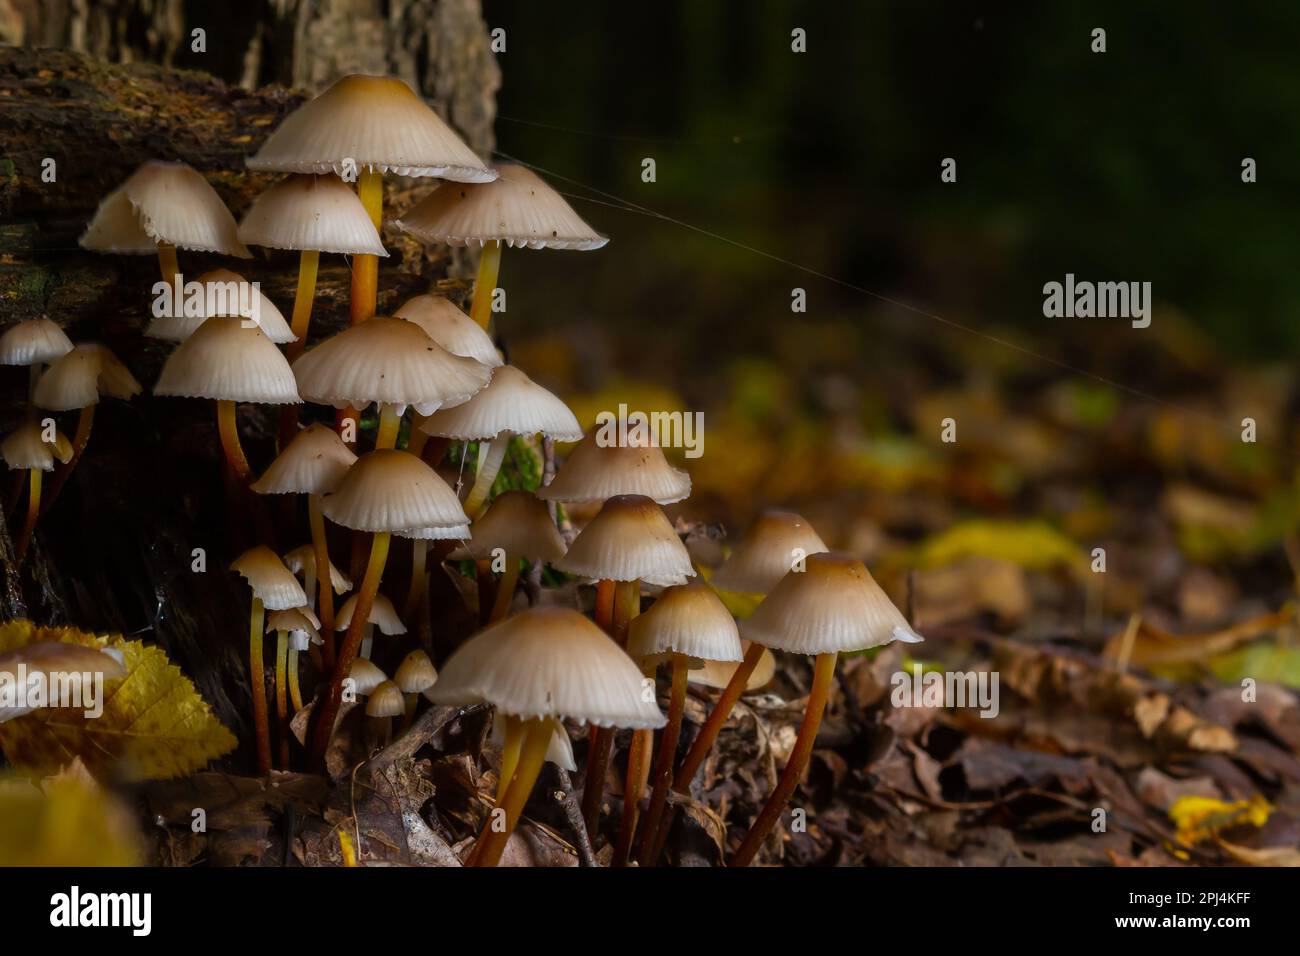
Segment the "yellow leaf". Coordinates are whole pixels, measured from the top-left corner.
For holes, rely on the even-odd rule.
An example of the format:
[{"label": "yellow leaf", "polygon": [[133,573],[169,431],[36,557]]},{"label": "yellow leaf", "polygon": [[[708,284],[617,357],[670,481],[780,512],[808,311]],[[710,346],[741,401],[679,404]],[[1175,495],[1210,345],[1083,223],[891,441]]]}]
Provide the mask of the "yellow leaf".
[{"label": "yellow leaf", "polygon": [[1211,838],[1220,831],[1241,825],[1263,826],[1267,821],[1272,809],[1263,796],[1255,795],[1252,799],[1229,802],[1210,797],[1184,796],[1175,801],[1168,811],[1168,815],[1176,827],[1176,839],[1186,846],[1192,846]]},{"label": "yellow leaf", "polygon": [[129,812],[110,795],[83,776],[62,774],[39,785],[31,781],[11,777],[0,779],[0,867],[47,866],[131,866],[140,863],[140,842]]},{"label": "yellow leaf", "polygon": [[103,713],[97,718],[87,718],[81,710],[40,710],[0,724],[0,749],[13,767],[30,776],[53,773],[74,757],[80,757],[92,774],[101,779],[109,776],[129,781],[170,778],[191,773],[237,746],[235,737],[213,716],[210,708],[191,683],[160,649],[114,635],[98,636],[70,628],[44,628],[27,621],[12,621],[0,626],[0,653],[43,642],[66,642],[94,648],[112,648],[121,653],[127,677],[104,687]]},{"label": "yellow leaf", "polygon": [[974,520],[958,524],[922,542],[911,555],[910,566],[921,568],[935,568],[953,564],[970,557],[979,556],[1010,562],[1031,570],[1065,566],[1077,572],[1086,571],[1088,566],[1084,551],[1080,545],[1041,521],[996,521]]}]

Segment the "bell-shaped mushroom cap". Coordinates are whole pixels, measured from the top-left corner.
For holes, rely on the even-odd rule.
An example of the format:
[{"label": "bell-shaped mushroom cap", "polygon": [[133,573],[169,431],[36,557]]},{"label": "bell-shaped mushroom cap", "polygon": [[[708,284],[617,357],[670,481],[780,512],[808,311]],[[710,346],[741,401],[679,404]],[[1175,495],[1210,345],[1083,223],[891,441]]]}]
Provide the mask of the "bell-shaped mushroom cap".
[{"label": "bell-shaped mushroom cap", "polygon": [[713,576],[710,583],[715,587],[735,592],[762,594],[769,593],[801,558],[828,550],[821,538],[807,521],[794,512],[770,510],[763,513]]},{"label": "bell-shaped mushroom cap", "polygon": [[353,74],[339,79],[331,87],[290,114],[247,163],[249,169],[300,173],[339,174],[368,167],[381,172],[390,171],[398,175],[418,177],[430,176],[460,182],[488,182],[497,176],[418,95],[396,77]]},{"label": "bell-shaped mushroom cap", "polygon": [[206,320],[200,328],[173,351],[166,361],[154,389],[154,395],[213,399],[268,404],[297,404],[301,402],[291,368],[281,352],[257,326],[244,326],[242,318],[216,317]]},{"label": "bell-shaped mushroom cap", "polygon": [[439,410],[420,423],[420,429],[430,435],[469,441],[494,439],[503,431],[526,435],[540,433],[560,441],[576,441],[583,436],[582,428],[569,408],[551,392],[535,383],[523,372],[514,366],[503,365],[492,370],[491,380],[486,387],[462,404]]},{"label": "bell-shaped mushroom cap", "polygon": [[[316,561],[314,545],[308,543],[295,548],[284,555],[283,559],[287,567],[297,575],[301,575],[304,581],[315,577]],[[330,561],[329,567],[332,590],[341,595],[352,588],[352,580]]]},{"label": "bell-shaped mushroom cap", "polygon": [[552,481],[537,492],[543,500],[574,502],[602,501],[618,495],[645,495],[662,505],[682,501],[690,495],[691,482],[688,474],[669,465],[661,449],[657,446],[603,445],[599,439],[599,432],[592,432],[576,445]]},{"label": "bell-shaped mushroom cap", "polygon": [[492,182],[478,185],[443,184],[399,219],[395,225],[426,243],[476,247],[499,240],[509,246],[579,250],[596,250],[608,243],[608,238],[596,232],[575,212],[564,198],[531,170],[515,164],[504,164],[497,167],[499,178]]},{"label": "bell-shaped mushroom cap", "polygon": [[370,693],[365,706],[365,713],[367,717],[378,718],[388,718],[400,716],[404,713],[404,699],[401,691],[396,683],[390,680],[383,682],[374,688]]},{"label": "bell-shaped mushroom cap", "polygon": [[350,666],[349,677],[354,683],[354,689],[356,694],[364,696],[371,694],[374,690],[387,681],[387,677],[381,669],[366,658],[356,657]]},{"label": "bell-shaped mushroom cap", "polygon": [[492,372],[476,360],[449,353],[430,338],[419,326],[404,320],[376,316],[332,336],[300,356],[292,366],[301,393],[308,401],[340,407],[364,408],[371,402],[413,407],[426,416],[442,406],[462,403],[486,386]]},{"label": "bell-shaped mushroom cap", "polygon": [[501,712],[525,719],[560,717],[604,727],[659,728],[666,722],[655,703],[642,697],[642,673],[621,648],[588,619],[574,610],[554,606],[533,608],[509,618],[469,639],[448,659],[428,697],[436,703],[460,707],[485,700]]},{"label": "bell-shaped mushroom cap", "polygon": [[648,611],[635,617],[629,626],[628,653],[635,658],[650,657],[671,652],[706,661],[739,661],[742,657],[737,626],[729,611],[713,591],[706,585],[698,582],[665,589]]},{"label": "bell-shaped mushroom cap", "polygon": [[216,269],[201,275],[195,281],[202,286],[203,302],[199,314],[189,315],[183,309],[180,315],[154,317],[143,333],[148,337],[169,341],[181,342],[187,339],[209,318],[216,316],[235,316],[255,322],[273,343],[282,344],[295,341],[296,337],[283,315],[270,299],[256,286],[237,273],[226,269]]},{"label": "bell-shaped mushroom cap", "polygon": [[84,408],[97,403],[101,395],[127,400],[141,391],[140,384],[110,350],[100,344],[79,344],[52,363],[39,379],[33,399],[37,406],[53,411],[64,411]]},{"label": "bell-shaped mushroom cap", "polygon": [[325,494],[336,488],[357,457],[346,445],[335,430],[321,423],[314,423],[299,432],[270,465],[264,475],[250,486],[254,492],[264,494]]},{"label": "bell-shaped mushroom cap", "polygon": [[608,500],[572,543],[564,557],[551,563],[556,569],[585,578],[625,581],[640,580],[651,585],[664,586],[684,584],[695,572],[689,553],[660,507],[652,499],[637,495],[620,495]]},{"label": "bell-shaped mushroom cap", "polygon": [[468,540],[472,534],[468,524],[446,527],[428,527],[405,529],[392,532],[395,536],[411,540],[448,540],[461,541]]},{"label": "bell-shaped mushroom cap", "polygon": [[302,250],[353,255],[364,254],[387,257],[380,237],[363,204],[354,191],[337,176],[294,175],[286,178],[263,192],[255,199],[238,228],[239,238],[247,244],[277,249]]},{"label": "bell-shaped mushroom cap", "polygon": [[21,366],[49,363],[72,350],[73,346],[71,341],[58,325],[47,317],[41,317],[20,322],[6,330],[0,337],[0,365]]},{"label": "bell-shaped mushroom cap", "polygon": [[400,533],[407,529],[466,526],[469,520],[454,492],[436,472],[417,457],[405,451],[386,449],[366,453],[349,469],[336,491],[324,497],[321,508],[326,516],[336,523],[353,530]]},{"label": "bell-shaped mushroom cap", "polygon": [[394,681],[404,694],[412,694],[421,693],[431,687],[438,680],[438,674],[428,655],[423,650],[417,649],[410,652],[403,660],[394,675]]},{"label": "bell-shaped mushroom cap", "polygon": [[846,554],[829,552],[808,556],[803,571],[793,570],[786,574],[741,626],[744,638],[772,649],[807,655],[867,649],[897,640],[912,644],[921,641],[860,560]]},{"label": "bell-shaped mushroom cap", "polygon": [[255,597],[260,599],[266,609],[270,611],[304,607],[307,603],[305,592],[293,574],[269,547],[257,546],[240,555],[231,565],[231,569],[240,574],[248,583]]},{"label": "bell-shaped mushroom cap", "polygon": [[488,559],[498,547],[514,557],[525,557],[551,563],[563,556],[566,549],[564,540],[554,523],[545,504],[528,491],[511,489],[494,499],[485,513],[471,525],[472,536],[467,543],[449,554],[449,560]]},{"label": "bell-shaped mushroom cap", "polygon": [[394,317],[416,323],[438,344],[452,354],[474,359],[491,368],[503,365],[503,359],[487,332],[475,321],[445,297],[429,294],[421,294],[410,299],[395,312]]},{"label": "bell-shaped mushroom cap", "polygon": [[56,428],[53,442],[45,442],[43,425],[37,421],[29,421],[20,425],[0,443],[0,455],[10,470],[23,469],[51,471],[56,458],[63,463],[70,461],[73,453],[71,443]]},{"label": "bell-shaped mushroom cap", "polygon": [[[368,623],[378,627],[383,634],[390,636],[404,634],[407,630],[391,601],[382,594],[376,594],[368,618]],[[339,609],[335,622],[335,629],[340,631],[349,628],[358,598],[358,596],[354,594]]]},{"label": "bell-shaped mushroom cap", "polygon": [[267,616],[266,632],[270,633],[281,630],[290,632],[297,631],[305,633],[314,640],[319,641],[320,621],[310,607],[305,606],[272,611]]},{"label": "bell-shaped mushroom cap", "polygon": [[158,242],[184,249],[251,258],[251,254],[239,240],[235,220],[220,198],[203,176],[187,164],[149,160],[144,164],[120,187],[102,201],[80,241],[82,247],[93,251],[134,254],[156,253]]},{"label": "bell-shaped mushroom cap", "polygon": [[[738,666],[736,662],[705,661],[702,668],[689,671],[688,678],[690,682],[717,689],[723,689],[728,686]],[[747,681],[745,691],[749,692],[767,685],[775,675],[775,657],[771,651],[763,648],[759,661]],[[747,652],[750,642],[742,640],[742,650]]]}]

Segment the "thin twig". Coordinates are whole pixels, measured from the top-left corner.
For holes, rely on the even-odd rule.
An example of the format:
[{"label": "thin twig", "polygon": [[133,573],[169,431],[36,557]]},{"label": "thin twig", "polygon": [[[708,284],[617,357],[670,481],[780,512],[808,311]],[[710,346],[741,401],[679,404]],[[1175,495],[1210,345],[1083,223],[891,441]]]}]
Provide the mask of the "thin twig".
[{"label": "thin twig", "polygon": [[579,857],[580,865],[584,867],[596,867],[596,863],[580,806],[575,796],[571,778],[567,770],[557,766],[555,770],[560,784],[560,789],[557,793],[561,800],[568,822],[575,836],[575,843]]}]

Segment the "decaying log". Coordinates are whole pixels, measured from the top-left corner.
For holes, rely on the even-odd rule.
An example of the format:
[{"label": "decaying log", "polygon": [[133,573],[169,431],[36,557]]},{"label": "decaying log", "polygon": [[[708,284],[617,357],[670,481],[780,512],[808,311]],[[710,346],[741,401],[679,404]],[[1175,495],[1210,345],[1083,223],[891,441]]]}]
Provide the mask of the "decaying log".
[{"label": "decaying log", "polygon": [[[213,409],[208,402],[153,397],[150,392],[168,347],[143,337],[159,267],[153,257],[103,256],[81,251],[76,240],[99,200],[148,158],[179,159],[202,171],[238,218],[270,177],[247,174],[242,165],[278,121],[305,98],[305,92],[274,87],[252,91],[233,88],[209,76],[145,64],[113,65],[74,52],[0,47],[0,328],[45,313],[61,324],[74,341],[99,341],[115,350],[145,387],[145,393],[129,403],[108,400],[100,404],[88,448],[56,506],[41,519],[33,546],[20,572],[13,567],[11,536],[0,521],[0,619],[22,616],[45,623],[119,632],[156,642],[191,676],[223,722],[247,743],[247,591],[227,568],[238,538],[226,516]],[[465,285],[446,279],[448,264],[386,228],[384,238],[390,254],[380,271],[380,312],[393,309],[408,296],[437,287],[458,295]],[[219,266],[233,269],[256,281],[287,316],[293,303],[296,256],[255,250],[256,259],[240,261],[180,251],[181,268],[189,277]],[[313,340],[346,324],[350,272],[344,257],[323,255],[311,336]],[[273,409],[240,406],[241,432],[255,471],[273,457]],[[27,370],[0,367],[0,433],[7,433],[24,415]],[[389,182],[386,209],[403,209],[431,187],[426,181]],[[307,540],[301,524],[278,543],[285,549]],[[448,90],[483,79],[468,75],[443,78]],[[56,179],[42,181],[42,161],[53,157]],[[55,416],[64,432],[75,429],[74,414]],[[202,549],[207,571],[195,572],[196,549]],[[333,410],[311,409],[303,414],[329,418]],[[230,766],[248,766],[245,754],[232,758]],[[6,499],[12,474],[3,475]]]}]

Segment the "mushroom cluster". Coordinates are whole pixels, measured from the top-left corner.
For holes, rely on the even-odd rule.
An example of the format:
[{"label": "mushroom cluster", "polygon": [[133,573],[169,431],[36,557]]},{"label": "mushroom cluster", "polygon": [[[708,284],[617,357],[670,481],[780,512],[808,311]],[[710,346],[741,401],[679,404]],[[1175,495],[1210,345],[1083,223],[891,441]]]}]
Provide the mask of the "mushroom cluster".
[{"label": "mushroom cluster", "polygon": [[[601,838],[606,788],[619,735],[628,749],[613,864],[657,865],[680,804],[740,695],[770,680],[776,651],[815,659],[805,716],[786,768],[730,863],[752,862],[805,770],[841,653],[918,638],[857,558],[831,553],[807,521],[790,513],[765,513],[706,584],[664,507],[689,498],[692,481],[650,440],[611,444],[584,429],[565,402],[504,359],[490,331],[502,246],[593,250],[607,242],[534,172],[517,164],[488,167],[417,94],[395,77],[347,76],[287,117],[247,162],[250,169],[285,174],[255,199],[238,224],[200,173],[179,163],[148,162],[100,204],[81,241],[86,248],[109,253],[157,254],[173,308],[156,313],[145,334],[174,344],[152,393],[213,403],[235,537],[250,532],[230,565],[249,585],[248,672],[256,763],[263,775],[296,763],[321,771],[345,701],[366,698],[354,721],[379,748],[413,724],[421,704],[492,709],[497,798],[467,862],[492,867],[502,859],[545,761],[576,771],[572,741],[587,736],[580,812],[593,845]],[[27,472],[28,510],[18,547],[20,561],[40,512],[41,476],[62,461],[55,494],[86,446],[98,398],[130,399],[141,389],[126,367],[100,344],[75,345],[45,317],[18,324],[0,337],[0,363],[31,368],[29,418],[0,445],[7,466]],[[385,173],[443,181],[393,224],[422,242],[479,249],[479,265],[468,314],[442,294],[419,294],[388,315],[376,315]],[[477,577],[479,630],[438,663],[419,614],[430,602],[427,574],[442,564]],[[244,276],[221,268],[184,282],[177,249],[248,258],[247,244],[299,254],[291,321]],[[349,324],[313,341],[311,319],[320,253],[353,257]],[[538,439],[574,444],[554,478],[533,491],[500,480],[510,443],[533,444]],[[243,450],[238,405],[275,406],[276,455],[255,469]],[[681,755],[689,683],[720,689],[712,710]],[[396,602],[388,561],[394,537],[411,541],[411,572]],[[453,446],[474,472],[463,495],[438,470]],[[599,506],[571,542],[556,523],[561,507]],[[739,626],[717,591],[763,598]],[[538,596],[541,567],[577,580],[579,588]],[[81,414],[71,442],[37,409]],[[294,752],[293,716],[305,715],[304,752]],[[274,667],[266,669],[264,634],[275,634]],[[660,709],[659,668],[666,670],[666,713]],[[268,685],[274,691],[276,745],[273,749]]]}]

